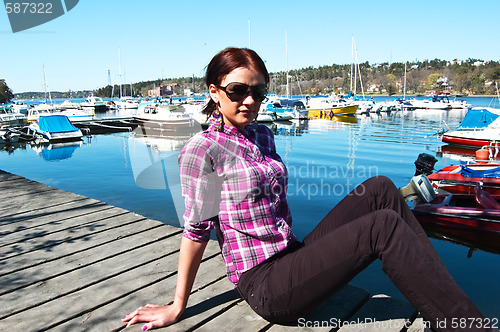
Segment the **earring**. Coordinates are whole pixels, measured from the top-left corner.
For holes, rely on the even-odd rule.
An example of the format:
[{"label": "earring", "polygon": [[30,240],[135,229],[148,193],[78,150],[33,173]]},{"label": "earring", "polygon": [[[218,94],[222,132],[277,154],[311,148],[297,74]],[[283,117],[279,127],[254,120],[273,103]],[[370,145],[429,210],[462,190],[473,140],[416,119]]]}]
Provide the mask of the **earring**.
[{"label": "earring", "polygon": [[212,116],[214,119],[214,130],[220,132],[221,132],[223,128],[222,115],[222,114],[217,107],[212,114]]}]

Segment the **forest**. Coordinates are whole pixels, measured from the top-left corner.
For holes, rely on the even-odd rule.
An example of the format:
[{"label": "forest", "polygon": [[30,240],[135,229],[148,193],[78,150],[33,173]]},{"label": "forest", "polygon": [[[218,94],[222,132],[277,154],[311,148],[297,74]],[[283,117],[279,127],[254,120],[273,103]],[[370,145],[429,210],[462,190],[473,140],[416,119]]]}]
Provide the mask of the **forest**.
[{"label": "forest", "polygon": [[[432,91],[438,93],[442,92],[454,95],[497,95],[497,83],[500,79],[500,63],[496,61],[487,61],[470,58],[469,59],[448,61],[436,59],[403,63],[399,62],[374,64],[366,62],[356,65],[346,64],[342,65],[336,64],[290,70],[287,77],[287,72],[277,72],[271,73],[270,92],[286,96],[286,85],[288,80],[289,94],[294,95],[348,94],[351,90],[357,94],[374,94],[391,95],[405,93],[409,95],[425,95]],[[85,97],[92,93],[101,97],[108,97],[132,96],[143,97],[148,96],[148,90],[162,86],[175,95],[184,95],[185,89],[189,89],[196,94],[202,94],[207,92],[203,77],[192,77],[159,79],[128,84],[103,87],[92,91],[51,92],[52,98],[80,98]],[[0,81],[0,102],[6,102],[14,97],[19,99],[34,98],[43,98],[43,93],[39,92],[12,93],[4,79]]]},{"label": "forest", "polygon": [[[336,93],[345,95],[354,89],[359,96],[363,92],[367,94],[381,94],[390,95],[403,93],[404,88],[407,94],[420,95],[426,94],[430,91],[443,92],[459,95],[492,95],[497,94],[496,82],[500,79],[500,63],[496,61],[486,61],[470,58],[462,61],[456,60],[450,62],[437,59],[419,62],[370,64],[367,61],[356,66],[335,64],[322,66],[290,70],[288,74],[289,92],[293,95],[312,95]],[[147,91],[159,86],[170,86],[172,91],[176,95],[182,95],[185,89],[190,89],[195,93],[203,93],[207,91],[202,77],[182,77],[184,78],[159,79],[122,86],[122,95],[131,95],[130,89],[132,86],[132,95],[141,96],[147,96]],[[286,72],[271,73],[270,92],[282,95],[286,95],[287,76]],[[119,86],[99,88],[96,92],[100,97],[110,97],[113,89],[115,97],[119,96]],[[406,66],[406,90],[405,87],[405,64]]]}]

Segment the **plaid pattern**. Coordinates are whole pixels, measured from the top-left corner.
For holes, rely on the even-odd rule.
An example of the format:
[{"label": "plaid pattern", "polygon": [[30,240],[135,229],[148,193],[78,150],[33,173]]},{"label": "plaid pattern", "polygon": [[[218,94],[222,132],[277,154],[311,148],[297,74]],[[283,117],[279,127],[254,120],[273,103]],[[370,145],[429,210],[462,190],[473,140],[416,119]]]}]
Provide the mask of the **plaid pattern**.
[{"label": "plaid pattern", "polygon": [[292,219],[286,198],[286,190],[288,175],[286,168],[276,151],[272,132],[267,127],[260,125],[255,133],[253,125],[248,126],[244,132],[240,132],[237,128],[225,125],[222,132],[215,131],[212,126],[191,138],[179,155],[179,165],[183,196],[185,201],[184,228],[183,236],[195,241],[208,241],[211,231],[215,226],[229,280],[236,285],[241,274],[262,262],[285,248],[296,239],[291,230]]}]

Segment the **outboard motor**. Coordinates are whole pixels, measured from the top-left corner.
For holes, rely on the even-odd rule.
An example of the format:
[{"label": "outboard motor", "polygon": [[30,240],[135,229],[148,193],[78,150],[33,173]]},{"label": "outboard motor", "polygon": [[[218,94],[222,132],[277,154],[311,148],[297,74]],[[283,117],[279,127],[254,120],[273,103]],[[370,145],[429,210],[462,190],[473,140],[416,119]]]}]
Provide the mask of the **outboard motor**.
[{"label": "outboard motor", "polygon": [[425,153],[420,153],[416,161],[414,163],[416,167],[416,169],[415,176],[423,174],[425,175],[429,175],[433,172],[435,163],[437,162],[437,159],[433,156],[429,154]]}]

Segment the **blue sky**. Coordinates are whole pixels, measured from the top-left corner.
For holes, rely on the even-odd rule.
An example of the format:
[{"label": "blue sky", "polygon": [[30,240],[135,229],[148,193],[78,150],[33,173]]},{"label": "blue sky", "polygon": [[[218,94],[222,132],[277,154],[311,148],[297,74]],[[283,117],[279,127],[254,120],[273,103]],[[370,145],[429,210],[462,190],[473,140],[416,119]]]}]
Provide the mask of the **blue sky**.
[{"label": "blue sky", "polygon": [[281,71],[287,69],[285,30],[287,36],[289,69],[335,64],[351,63],[351,38],[355,39],[359,61],[372,63],[413,61],[438,58],[445,60],[474,58],[500,61],[499,18],[500,0],[477,1],[447,0],[392,1],[278,0],[227,1],[153,0],[132,1],[126,0],[80,0],[76,7],[62,16],[42,25],[22,32],[12,33],[6,12],[0,8],[0,39],[2,43],[0,78],[4,78],[14,92],[43,91],[43,65],[45,70],[49,91],[93,89],[108,85],[108,69],[114,84],[119,84],[119,52],[123,83],[193,75],[203,76],[205,67],[215,53],[228,46],[250,47],[257,51],[265,61],[269,71]]}]

